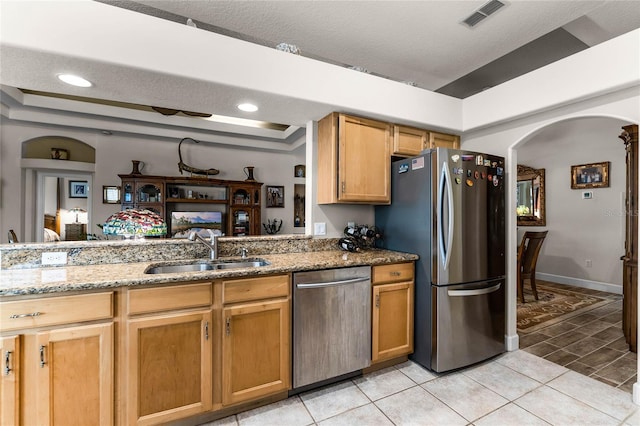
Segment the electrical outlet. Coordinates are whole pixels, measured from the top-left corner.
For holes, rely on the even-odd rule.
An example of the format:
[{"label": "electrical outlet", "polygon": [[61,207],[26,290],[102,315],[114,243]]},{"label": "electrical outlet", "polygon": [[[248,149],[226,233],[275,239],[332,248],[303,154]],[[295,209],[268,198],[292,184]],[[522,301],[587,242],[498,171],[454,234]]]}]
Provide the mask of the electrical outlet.
[{"label": "electrical outlet", "polygon": [[584,261],[586,262],[585,263],[586,267],[592,267],[592,260],[588,259]]},{"label": "electrical outlet", "polygon": [[320,223],[314,223],[314,235],[326,235],[326,223],[322,222]]},{"label": "electrical outlet", "polygon": [[48,265],[67,265],[67,252],[43,252],[41,259],[41,263],[43,266]]}]

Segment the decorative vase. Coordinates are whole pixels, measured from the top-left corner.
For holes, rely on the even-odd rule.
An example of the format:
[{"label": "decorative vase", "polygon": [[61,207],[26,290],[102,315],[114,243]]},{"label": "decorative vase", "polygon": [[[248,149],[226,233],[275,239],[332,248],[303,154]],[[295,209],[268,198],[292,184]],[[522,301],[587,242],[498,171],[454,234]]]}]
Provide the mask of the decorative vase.
[{"label": "decorative vase", "polygon": [[253,182],[255,181],[254,176],[254,166],[248,166],[243,169],[245,174],[247,177],[248,178],[244,181]]},{"label": "decorative vase", "polygon": [[130,174],[133,175],[140,175],[142,174],[140,170],[141,166],[140,165],[141,161],[137,160],[132,160],[133,166],[133,168]]}]

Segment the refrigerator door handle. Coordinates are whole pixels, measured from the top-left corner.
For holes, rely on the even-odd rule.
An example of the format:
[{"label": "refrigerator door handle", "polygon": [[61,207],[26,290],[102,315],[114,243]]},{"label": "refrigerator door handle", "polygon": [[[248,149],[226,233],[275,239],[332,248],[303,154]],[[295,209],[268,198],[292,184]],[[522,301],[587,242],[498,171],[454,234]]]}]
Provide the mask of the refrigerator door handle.
[{"label": "refrigerator door handle", "polygon": [[[439,246],[444,270],[448,269],[449,263],[451,256],[451,246],[453,241],[454,221],[454,209],[452,185],[451,179],[447,165],[447,162],[443,162],[440,183],[440,193],[438,209],[438,213],[440,217],[440,226],[441,228],[438,234],[439,240]],[[444,222],[443,224],[444,214],[444,197],[445,187],[447,191],[448,211],[448,222],[447,226],[448,230],[446,246],[444,239]]]},{"label": "refrigerator door handle", "polygon": [[499,290],[501,286],[501,282],[493,286],[485,288],[468,290],[448,290],[447,292],[448,296],[471,296],[488,294]]}]

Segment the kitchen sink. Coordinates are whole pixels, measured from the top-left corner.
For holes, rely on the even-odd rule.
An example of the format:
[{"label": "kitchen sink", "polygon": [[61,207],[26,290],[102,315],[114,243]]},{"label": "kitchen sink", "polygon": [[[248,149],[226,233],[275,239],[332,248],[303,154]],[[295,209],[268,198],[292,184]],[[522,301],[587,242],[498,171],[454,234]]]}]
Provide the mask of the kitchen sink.
[{"label": "kitchen sink", "polygon": [[251,258],[253,259],[233,260],[217,260],[206,262],[199,261],[194,263],[166,265],[152,266],[145,270],[145,274],[158,274],[175,273],[194,272],[214,270],[245,268],[252,268],[270,265],[268,261],[258,258]]}]

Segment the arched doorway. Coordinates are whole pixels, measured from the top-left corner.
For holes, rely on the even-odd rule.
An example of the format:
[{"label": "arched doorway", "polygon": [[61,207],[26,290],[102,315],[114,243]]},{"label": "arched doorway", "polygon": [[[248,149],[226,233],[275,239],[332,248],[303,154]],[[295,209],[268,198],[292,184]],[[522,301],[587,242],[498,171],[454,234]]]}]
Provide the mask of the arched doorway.
[{"label": "arched doorway", "polygon": [[95,170],[95,149],[86,143],[69,137],[53,136],[45,136],[31,139],[22,143],[22,156],[21,165],[24,176],[24,231],[20,241],[33,242],[86,239],[91,226],[91,214],[93,202],[93,177]]},{"label": "arched doorway", "polygon": [[[516,168],[518,164],[546,169],[547,207],[547,225],[544,229],[549,231],[546,259],[541,259],[537,270],[554,279],[569,279],[580,286],[622,292],[622,265],[618,257],[623,254],[624,234],[624,197],[625,156],[624,147],[618,138],[622,126],[633,122],[628,119],[603,115],[568,118],[547,123],[536,128],[510,146],[508,152],[510,176],[517,176]],[[570,190],[571,166],[611,160],[613,174],[610,178],[610,187],[592,190],[590,195],[584,198],[582,191]],[[507,204],[513,213],[508,215],[509,254],[514,253],[523,230],[517,228],[515,213],[516,179],[510,179]],[[515,268],[515,255],[508,264],[511,294],[508,300],[509,319],[508,336],[512,343],[518,340],[516,327]],[[635,379],[631,380],[625,389],[636,388]]]}]

